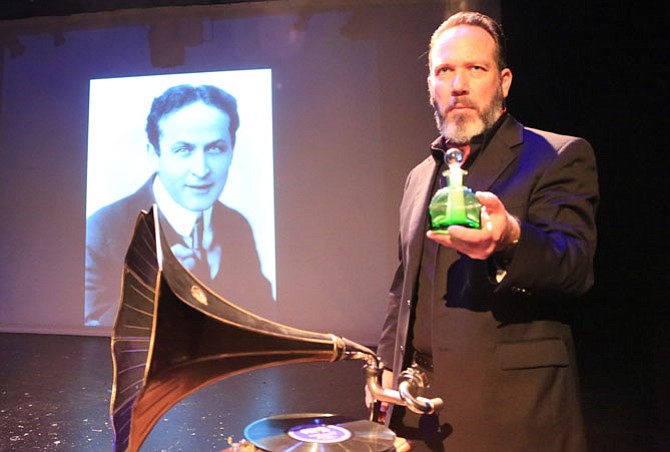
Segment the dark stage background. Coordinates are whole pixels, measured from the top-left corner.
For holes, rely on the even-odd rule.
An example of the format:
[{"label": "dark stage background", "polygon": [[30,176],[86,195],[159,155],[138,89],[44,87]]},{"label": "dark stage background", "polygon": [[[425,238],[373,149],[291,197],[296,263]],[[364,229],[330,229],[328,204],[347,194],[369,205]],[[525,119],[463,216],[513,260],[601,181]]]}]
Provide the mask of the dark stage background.
[{"label": "dark stage background", "polygon": [[[667,260],[669,216],[666,211],[668,154],[663,137],[670,127],[667,111],[669,96],[666,50],[669,39],[664,14],[646,2],[568,1],[557,2],[507,1],[502,2],[502,19],[508,38],[510,63],[515,77],[509,102],[510,111],[526,124],[587,137],[594,147],[598,158],[601,195],[599,217],[599,245],[596,257],[596,285],[581,307],[580,315],[574,320],[585,393],[603,410],[622,413],[619,422],[604,422],[592,427],[612,432],[631,426],[637,413],[642,416],[641,422],[656,425],[666,438],[670,431],[669,389],[670,385],[670,265]],[[658,450],[668,450],[670,443],[666,443]],[[606,398],[598,397],[604,392],[612,395]]]},{"label": "dark stage background", "polygon": [[[666,210],[667,149],[662,137],[670,128],[667,106],[670,95],[667,80],[667,16],[654,7],[647,7],[637,2],[579,1],[543,2],[511,0],[501,2],[502,21],[508,38],[509,62],[514,74],[514,81],[509,100],[509,109],[521,122],[529,126],[585,137],[593,144],[598,158],[602,199],[599,216],[599,246],[596,258],[597,284],[581,305],[574,322],[590,435],[597,439],[594,450],[661,451],[670,449],[670,309],[669,305],[670,266],[667,260],[669,216]],[[4,12],[3,19],[14,19],[32,15],[94,11],[88,8],[106,9],[104,2],[62,2],[67,8],[55,10],[51,2],[25,1],[22,8]],[[203,4],[216,2],[165,2],[153,4],[172,5],[180,3]],[[422,86],[408,91],[422,96],[426,89]],[[401,190],[403,177],[394,173],[393,178]],[[13,210],[3,202],[3,215],[10,216]],[[407,33],[411,31],[398,27],[388,33]],[[617,442],[608,442],[607,438],[617,438]],[[427,34],[420,39],[427,43]],[[12,150],[0,149],[3,154]]]}]

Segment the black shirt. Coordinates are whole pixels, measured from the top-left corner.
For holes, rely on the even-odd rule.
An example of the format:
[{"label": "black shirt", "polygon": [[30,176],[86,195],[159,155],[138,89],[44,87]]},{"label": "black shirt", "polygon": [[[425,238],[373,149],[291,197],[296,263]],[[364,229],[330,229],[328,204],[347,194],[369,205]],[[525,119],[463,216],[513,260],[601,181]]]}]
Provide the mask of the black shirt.
[{"label": "black shirt", "polygon": [[[436,314],[436,310],[444,307],[446,297],[447,279],[450,264],[458,258],[455,250],[443,247],[424,236],[424,240],[415,306],[412,342],[414,350],[427,355],[432,355],[432,320]],[[470,152],[462,167],[466,171],[486,150],[487,146],[508,115],[504,112],[493,126],[482,134],[474,137],[470,143]],[[433,176],[433,182],[430,197],[440,188],[446,185],[446,178],[442,173],[447,169],[447,165],[444,161],[445,152],[452,147],[441,137],[432,143],[431,152],[436,161],[436,170]],[[430,217],[426,211],[425,231],[430,228]],[[467,186],[467,175],[464,180]]]}]

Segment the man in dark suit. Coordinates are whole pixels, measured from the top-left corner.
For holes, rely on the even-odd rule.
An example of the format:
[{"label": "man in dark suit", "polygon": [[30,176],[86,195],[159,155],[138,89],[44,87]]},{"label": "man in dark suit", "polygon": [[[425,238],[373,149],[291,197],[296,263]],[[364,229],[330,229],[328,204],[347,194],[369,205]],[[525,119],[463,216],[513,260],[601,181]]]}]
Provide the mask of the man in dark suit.
[{"label": "man in dark suit", "polygon": [[141,210],[147,210],[155,203],[158,207],[162,229],[176,257],[196,276],[219,295],[256,314],[271,318],[275,316],[275,306],[269,283],[262,274],[252,232],[245,218],[218,201],[226,183],[232,159],[239,119],[236,98],[215,86],[180,85],[171,88],[154,100],[147,119],[148,155],[155,172],[137,192],[95,212],[87,222],[85,302],[85,324],[112,326],[118,307],[123,262],[136,219]]},{"label": "man in dark suit", "polygon": [[[593,283],[593,259],[596,243],[595,213],[599,195],[595,159],[590,145],[582,139],[526,128],[505,111],[505,103],[513,77],[506,65],[502,29],[492,18],[476,13],[457,13],[442,24],[432,36],[429,52],[429,91],[441,136],[431,146],[431,155],[409,173],[400,210],[400,264],[393,281],[378,353],[390,370],[383,375],[385,386],[396,385],[399,372],[412,364],[425,371],[430,385],[425,395],[444,398],[445,407],[439,414],[417,415],[399,406],[386,414],[391,427],[400,435],[411,440],[414,450],[463,452],[496,451],[533,452],[586,451],[579,397],[578,380],[571,329],[568,323],[572,298],[586,292]],[[456,147],[465,153],[466,185],[473,189],[482,206],[481,230],[450,225],[447,235],[429,231],[428,202],[440,185],[446,149]]]}]

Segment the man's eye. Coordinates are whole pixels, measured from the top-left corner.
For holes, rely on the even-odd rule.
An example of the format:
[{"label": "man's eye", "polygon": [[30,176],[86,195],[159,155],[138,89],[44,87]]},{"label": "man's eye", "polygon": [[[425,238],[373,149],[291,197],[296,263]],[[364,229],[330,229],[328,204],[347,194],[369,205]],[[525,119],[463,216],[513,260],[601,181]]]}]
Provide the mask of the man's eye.
[{"label": "man's eye", "polygon": [[212,154],[221,154],[225,153],[228,149],[228,147],[224,145],[213,145],[215,146],[208,147],[206,151],[207,153]]},{"label": "man's eye", "polygon": [[183,155],[181,156],[189,155],[191,151],[191,148],[185,146],[181,146],[173,149],[173,152],[177,155]]}]

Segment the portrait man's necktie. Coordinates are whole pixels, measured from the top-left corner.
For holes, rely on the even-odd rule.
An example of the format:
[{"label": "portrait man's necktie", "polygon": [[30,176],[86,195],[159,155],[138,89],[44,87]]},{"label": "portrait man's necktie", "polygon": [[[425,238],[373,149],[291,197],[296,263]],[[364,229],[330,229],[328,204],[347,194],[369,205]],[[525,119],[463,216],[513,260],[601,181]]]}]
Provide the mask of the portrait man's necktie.
[{"label": "portrait man's necktie", "polygon": [[192,231],[192,246],[191,246],[196,262],[193,273],[199,277],[210,277],[209,270],[209,266],[207,263],[207,254],[203,245],[204,227],[204,220],[203,215],[201,212],[197,218]]}]

